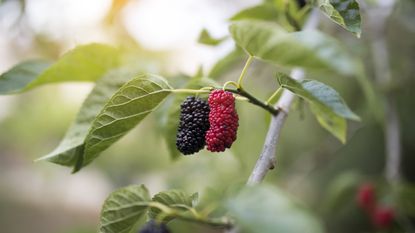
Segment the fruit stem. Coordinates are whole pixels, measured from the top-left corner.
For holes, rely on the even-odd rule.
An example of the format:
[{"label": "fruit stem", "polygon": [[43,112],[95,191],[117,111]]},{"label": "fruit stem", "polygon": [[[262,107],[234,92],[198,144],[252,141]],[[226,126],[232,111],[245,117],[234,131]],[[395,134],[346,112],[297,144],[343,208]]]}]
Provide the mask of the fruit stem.
[{"label": "fruit stem", "polygon": [[246,74],[248,68],[252,62],[254,57],[250,55],[249,56],[247,60],[241,73],[237,83],[237,89],[242,88],[242,81],[244,77]]},{"label": "fruit stem", "polygon": [[268,104],[270,104],[274,98],[280,94],[283,89],[282,87],[279,87],[268,99],[265,103]]},{"label": "fruit stem", "polygon": [[163,212],[159,214],[161,215],[165,215],[166,216],[162,216],[161,220],[168,217],[173,217],[181,219],[185,221],[200,223],[208,225],[226,228],[230,228],[233,226],[232,225],[228,220],[224,219],[211,219],[202,217],[194,208],[189,207],[185,208],[187,209],[191,212],[194,217],[189,216],[185,213],[180,212],[168,206],[158,202],[149,202],[147,206],[152,207],[159,209]]},{"label": "fruit stem", "polygon": [[249,102],[262,108],[268,111],[269,112],[273,115],[277,115],[279,111],[271,105],[263,102],[241,88],[236,89],[230,89],[226,88],[225,90],[239,95],[244,97],[248,99]]},{"label": "fruit stem", "polygon": [[176,93],[186,93],[193,94],[206,93],[210,93],[212,88],[210,90],[204,89],[194,90],[196,89],[174,89],[170,90],[171,92]]},{"label": "fruit stem", "polygon": [[[245,91],[242,87],[235,89],[226,88],[223,90],[234,93],[240,96],[245,97],[248,101],[248,102],[258,106],[266,110],[272,114],[272,115],[276,115],[278,114],[278,110],[268,103],[265,103],[253,96],[249,93]],[[197,90],[193,89],[176,89],[170,90],[171,92],[176,93],[187,93],[192,94],[209,93],[216,88],[211,87],[213,88],[205,89],[201,89]]]},{"label": "fruit stem", "polygon": [[238,86],[240,85],[233,81],[227,81],[223,86],[223,90],[225,90],[228,85],[232,85],[236,88],[240,87]]}]

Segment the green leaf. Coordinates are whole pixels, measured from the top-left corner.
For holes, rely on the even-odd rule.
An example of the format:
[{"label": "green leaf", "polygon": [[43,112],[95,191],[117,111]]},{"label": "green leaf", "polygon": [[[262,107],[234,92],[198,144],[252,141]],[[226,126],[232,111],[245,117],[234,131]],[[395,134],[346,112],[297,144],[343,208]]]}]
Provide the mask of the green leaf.
[{"label": "green leaf", "polygon": [[[159,193],[155,195],[152,199],[153,202],[157,202],[174,209],[183,211],[184,212],[188,211],[189,209],[193,207],[194,196],[192,195],[188,195],[184,192],[181,190],[167,190],[169,191],[164,191]],[[149,217],[153,219],[157,218],[158,215],[162,213],[162,211],[161,210],[157,208],[151,207],[149,211]],[[169,218],[163,220],[167,221],[174,219],[171,216],[170,218]]]},{"label": "green leaf", "polygon": [[122,86],[111,98],[100,113],[94,120],[85,141],[84,164],[87,164],[97,157],[98,154],[107,148],[133,128],[150,113],[155,110],[162,101],[170,94],[171,88],[163,78],[153,75],[144,74],[137,77]]},{"label": "green leaf", "polygon": [[88,44],[79,46],[64,54],[57,62],[50,66],[48,62],[42,61],[34,61],[24,62],[12,68],[12,69],[0,76],[0,94],[8,94],[26,91],[38,86],[50,83],[66,82],[71,81],[95,81],[100,78],[110,69],[119,65],[120,54],[119,50],[107,45],[97,44]]},{"label": "green leaf", "polygon": [[343,143],[347,142],[346,141],[347,127],[347,123],[345,119],[344,118],[337,115],[334,112],[330,111],[326,111],[324,108],[318,107],[315,105],[310,105],[311,110],[314,115],[321,126],[326,129],[331,133]]},{"label": "green leaf", "polygon": [[320,82],[313,80],[304,80],[299,82],[282,73],[277,73],[277,79],[281,86],[289,90],[295,94],[303,98],[310,103],[312,111],[321,125],[329,131],[341,141],[345,143],[347,124],[345,119],[356,120],[361,120],[356,114],[352,112],[338,93],[332,88]]},{"label": "green leaf", "polygon": [[43,60],[30,60],[32,61],[27,61],[20,63],[1,75],[0,78],[0,94],[4,95],[5,94],[10,94],[18,92],[23,87],[27,86],[31,81],[38,76],[45,70],[50,66],[51,62]]},{"label": "green leaf", "polygon": [[[180,152],[177,150],[176,143],[176,136],[179,123],[180,113],[180,103],[190,94],[176,94],[167,112],[167,119],[163,125],[164,131],[164,136],[166,140],[168,149],[169,149],[170,155],[172,159],[176,159],[180,156]],[[190,80],[183,88],[190,89],[199,89],[206,86],[217,86],[216,82],[212,80],[207,78],[195,77]]]},{"label": "green leaf", "polygon": [[334,22],[356,35],[359,38],[361,34],[361,18],[360,14],[359,3],[355,0],[314,0],[314,5],[317,7],[327,16]]},{"label": "green leaf", "polygon": [[151,200],[148,191],[146,187],[142,185],[136,185],[122,188],[111,193],[109,197],[105,201],[103,207],[101,211],[100,220],[100,233],[119,233],[123,232],[128,233],[135,229],[133,229],[140,217],[144,215],[147,210],[148,205]]},{"label": "green leaf", "polygon": [[305,232],[310,233],[319,233],[323,232],[320,222],[312,215],[307,211],[297,206],[285,195],[279,190],[270,186],[262,185],[260,186],[246,187],[236,196],[226,202],[226,206],[231,216],[233,216],[236,220],[237,225],[247,232],[256,233],[274,233],[276,232],[291,233]]},{"label": "green leaf", "polygon": [[[40,159],[67,166],[74,166],[74,173],[88,164],[94,159],[103,151],[119,139],[135,126],[146,116],[155,109],[170,92],[171,88],[161,77],[145,74],[141,74],[125,83],[131,73],[129,71],[122,74],[114,72],[100,80],[83,105],[74,124],[69,130],[61,144],[51,153]],[[121,82],[125,84],[120,87]],[[115,77],[122,77],[120,80]]]},{"label": "green leaf", "polygon": [[221,38],[217,39],[212,37],[206,29],[203,29],[200,34],[199,37],[198,42],[202,44],[208,45],[215,46],[219,44],[225,40],[227,38]]},{"label": "green leaf", "polygon": [[281,12],[274,6],[274,3],[266,2],[265,3],[248,8],[244,9],[236,14],[229,19],[233,21],[234,21],[246,19],[269,20],[278,20],[279,17]]},{"label": "green leaf", "polygon": [[255,57],[286,68],[302,67],[309,72],[313,72],[321,74],[328,74],[333,75],[333,72],[342,75],[354,75],[355,62],[349,55],[346,50],[341,47],[335,39],[317,31],[310,30],[297,32],[289,33],[277,24],[269,22],[248,20],[234,22],[230,27],[231,34],[236,43],[249,54]]},{"label": "green leaf", "polygon": [[101,79],[97,81],[95,86],[84,102],[75,120],[67,131],[59,146],[53,151],[39,160],[46,159],[52,162],[67,166],[74,166],[76,162],[83,154],[84,141],[89,131],[90,126],[95,118],[104,106],[105,104],[117,90],[129,80],[137,74],[138,72],[127,69],[122,68],[118,69],[112,70]]}]

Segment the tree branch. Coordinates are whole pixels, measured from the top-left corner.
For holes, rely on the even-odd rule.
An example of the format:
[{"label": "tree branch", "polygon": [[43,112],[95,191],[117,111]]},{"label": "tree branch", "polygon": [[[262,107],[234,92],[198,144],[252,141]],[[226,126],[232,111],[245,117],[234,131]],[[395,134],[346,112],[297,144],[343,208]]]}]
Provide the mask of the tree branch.
[{"label": "tree branch", "polygon": [[[392,77],[389,60],[389,56],[386,39],[386,22],[393,9],[395,1],[393,0],[383,0],[378,2],[378,6],[367,9],[368,15],[368,21],[370,25],[370,37],[372,48],[372,53],[374,69],[375,79],[378,84],[383,87],[387,87],[391,85],[392,81]],[[401,154],[400,125],[395,98],[393,93],[386,93],[384,104],[385,108],[385,124],[384,133],[386,158],[385,169],[385,176],[389,183],[394,184],[400,180],[400,172]]]},{"label": "tree branch", "polygon": [[[266,137],[262,151],[250,176],[247,183],[249,185],[260,183],[264,179],[266,175],[269,170],[274,168],[276,163],[276,149],[280,134],[283,126],[287,117],[290,107],[294,98],[294,94],[286,90],[284,90],[279,100],[275,106],[279,111],[278,115],[273,115],[271,121]],[[319,17],[317,9],[313,9],[305,25],[303,30],[308,30],[316,28],[318,25]],[[292,79],[300,80],[304,78],[304,70],[297,68],[292,70],[291,75]]]}]

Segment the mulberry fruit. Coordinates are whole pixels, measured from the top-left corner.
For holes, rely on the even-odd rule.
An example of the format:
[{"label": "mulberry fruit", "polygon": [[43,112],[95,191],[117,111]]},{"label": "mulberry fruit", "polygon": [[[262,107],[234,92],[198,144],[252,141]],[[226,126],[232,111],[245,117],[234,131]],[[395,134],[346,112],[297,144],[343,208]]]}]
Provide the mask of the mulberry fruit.
[{"label": "mulberry fruit", "polygon": [[169,229],[167,227],[164,223],[160,223],[160,224],[153,220],[149,220],[151,221],[147,222],[139,232],[140,233],[170,233]]},{"label": "mulberry fruit", "polygon": [[210,127],[206,134],[206,139],[207,149],[212,152],[223,152],[226,148],[230,148],[232,144],[236,139],[237,135],[238,121],[238,116],[235,107],[235,99],[232,94],[232,93],[221,90],[215,90],[210,93],[208,101],[210,109],[209,118]]},{"label": "mulberry fruit", "polygon": [[376,201],[374,188],[372,184],[364,184],[359,187],[357,195],[357,201],[359,206],[363,209],[369,212],[373,212],[374,209],[376,204]]},{"label": "mulberry fruit", "polygon": [[382,229],[386,229],[390,227],[393,221],[394,217],[394,213],[392,209],[387,207],[379,207],[381,208],[376,208],[373,215],[373,223],[377,228]]},{"label": "mulberry fruit", "polygon": [[189,155],[197,152],[204,148],[205,144],[205,137],[206,133],[209,128],[209,106],[207,101],[190,96],[181,104],[180,124],[179,125],[176,140],[176,144],[177,148],[181,153],[185,155]]}]

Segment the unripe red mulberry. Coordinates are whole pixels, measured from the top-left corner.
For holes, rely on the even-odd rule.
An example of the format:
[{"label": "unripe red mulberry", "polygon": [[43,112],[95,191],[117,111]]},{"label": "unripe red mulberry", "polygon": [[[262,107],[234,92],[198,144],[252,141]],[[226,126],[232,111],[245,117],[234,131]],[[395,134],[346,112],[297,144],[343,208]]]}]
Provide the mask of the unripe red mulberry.
[{"label": "unripe red mulberry", "polygon": [[238,121],[238,116],[235,107],[235,99],[232,94],[232,93],[221,90],[215,90],[210,93],[208,101],[210,109],[209,118],[210,127],[206,134],[206,139],[207,149],[212,152],[223,152],[226,148],[230,148],[232,144],[236,139],[237,135]]},{"label": "unripe red mulberry", "polygon": [[375,191],[373,185],[369,183],[365,184],[364,184],[359,187],[357,195],[357,201],[359,206],[363,209],[369,212],[373,212],[374,209],[376,204]]},{"label": "unripe red mulberry", "polygon": [[393,221],[394,217],[394,213],[392,208],[386,207],[378,207],[380,208],[376,208],[372,217],[373,223],[376,227],[382,229],[386,229],[390,227]]}]

